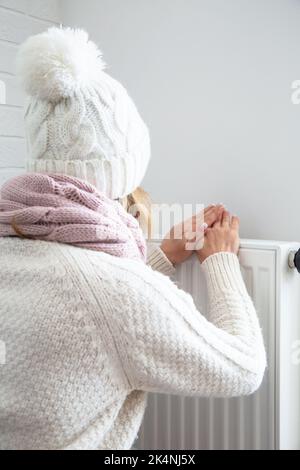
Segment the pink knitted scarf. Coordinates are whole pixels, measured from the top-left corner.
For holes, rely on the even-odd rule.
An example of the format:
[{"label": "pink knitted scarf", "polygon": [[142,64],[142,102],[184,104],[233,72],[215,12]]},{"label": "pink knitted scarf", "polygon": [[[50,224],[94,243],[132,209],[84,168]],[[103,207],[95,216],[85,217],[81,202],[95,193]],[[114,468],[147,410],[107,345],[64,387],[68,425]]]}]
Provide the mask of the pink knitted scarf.
[{"label": "pink knitted scarf", "polygon": [[26,174],[12,179],[4,184],[1,189],[0,208],[0,236],[15,236],[19,233],[26,237],[49,241],[60,242],[107,253],[119,257],[130,258],[145,261],[146,255],[146,244],[138,223],[119,203],[111,200],[101,193],[93,186],[76,178],[60,175]]}]

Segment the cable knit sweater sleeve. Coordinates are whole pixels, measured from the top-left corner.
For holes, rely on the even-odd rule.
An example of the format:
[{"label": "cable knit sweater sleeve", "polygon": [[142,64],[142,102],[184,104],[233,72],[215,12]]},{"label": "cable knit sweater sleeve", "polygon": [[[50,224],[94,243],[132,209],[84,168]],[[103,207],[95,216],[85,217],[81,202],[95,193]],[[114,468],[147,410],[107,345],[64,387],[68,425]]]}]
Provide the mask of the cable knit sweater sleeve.
[{"label": "cable knit sweater sleeve", "polygon": [[130,384],[133,389],[155,392],[204,396],[237,396],[250,394],[257,390],[262,381],[266,365],[266,358],[262,335],[254,306],[248,294],[241,275],[238,259],[235,255],[228,253],[219,253],[209,257],[202,265],[206,276],[209,300],[209,321],[197,310],[190,295],[181,290],[165,276],[149,269],[146,274],[137,276],[133,287],[127,286],[127,293],[130,298],[128,309],[123,305],[126,312],[120,320],[115,319],[115,327],[119,329],[115,337],[120,356]]},{"label": "cable knit sweater sleeve", "polygon": [[160,272],[163,274],[170,276],[174,274],[176,270],[172,263],[169,260],[160,247],[154,244],[148,244],[147,249],[147,265],[156,271]]}]

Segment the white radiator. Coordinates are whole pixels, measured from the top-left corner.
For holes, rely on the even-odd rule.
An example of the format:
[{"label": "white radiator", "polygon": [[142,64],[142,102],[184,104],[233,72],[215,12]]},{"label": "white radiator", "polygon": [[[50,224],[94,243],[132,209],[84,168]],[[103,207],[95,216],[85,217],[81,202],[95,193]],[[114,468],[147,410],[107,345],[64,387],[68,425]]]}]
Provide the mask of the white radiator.
[{"label": "white radiator", "polygon": [[[159,394],[149,394],[147,409],[135,448],[148,450],[159,449],[163,450],[208,449],[214,450],[229,449],[237,450],[300,449],[300,363],[300,286],[300,274],[288,267],[288,258],[290,251],[299,249],[299,244],[258,241],[242,241],[240,260],[245,281],[249,292],[255,303],[263,330],[268,358],[268,367],[261,389],[252,397],[225,399],[183,397]],[[177,269],[175,281],[180,287],[192,294],[198,308],[205,314],[206,308],[205,284],[198,261],[194,257]]]}]

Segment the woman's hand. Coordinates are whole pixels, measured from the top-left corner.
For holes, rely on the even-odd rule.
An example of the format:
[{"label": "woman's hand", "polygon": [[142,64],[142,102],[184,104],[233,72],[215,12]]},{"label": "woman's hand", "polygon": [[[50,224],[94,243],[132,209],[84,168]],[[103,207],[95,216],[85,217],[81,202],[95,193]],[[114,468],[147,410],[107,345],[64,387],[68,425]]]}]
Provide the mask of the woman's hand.
[{"label": "woman's hand", "polygon": [[236,254],[238,253],[240,243],[239,236],[239,219],[235,216],[232,217],[228,211],[224,211],[220,220],[215,223],[212,227],[207,229],[205,235],[203,248],[197,251],[198,258],[202,264],[205,260],[205,259],[214,254],[221,252],[228,252]]},{"label": "woman's hand", "polygon": [[[208,226],[209,228],[219,220],[220,220],[225,209],[223,205],[212,206],[203,209],[205,210],[201,213],[196,215],[182,223],[173,227],[162,242],[161,249],[173,265],[181,263],[190,257],[194,251],[192,246],[197,238],[197,246],[203,246],[204,229]],[[199,222],[200,220],[206,224],[199,233]],[[199,242],[199,236],[200,238],[200,245]]]}]

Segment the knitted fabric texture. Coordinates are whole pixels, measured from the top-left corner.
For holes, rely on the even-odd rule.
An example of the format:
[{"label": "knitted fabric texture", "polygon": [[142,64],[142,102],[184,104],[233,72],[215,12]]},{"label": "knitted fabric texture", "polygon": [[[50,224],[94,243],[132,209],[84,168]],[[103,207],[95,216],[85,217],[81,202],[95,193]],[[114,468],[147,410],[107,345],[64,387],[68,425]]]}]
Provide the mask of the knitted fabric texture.
[{"label": "knitted fabric texture", "polygon": [[47,32],[28,38],[19,50],[17,61],[17,73],[28,97],[25,115],[25,123],[28,148],[27,168],[29,172],[64,174],[77,177],[90,183],[114,200],[130,193],[140,185],[148,165],[150,157],[150,141],[148,129],[141,118],[136,107],[123,86],[104,71],[105,66],[102,60],[101,53],[85,31],[66,28],[50,28]]},{"label": "knitted fabric texture", "polygon": [[146,257],[146,244],[138,223],[119,203],[109,199],[94,187],[76,178],[59,175],[28,174],[19,176],[5,183],[1,189],[0,210],[0,236],[15,236],[19,233],[27,237],[76,245],[98,251],[102,251],[115,256],[135,259],[145,261]]},{"label": "knitted fabric texture", "polygon": [[202,264],[208,288],[208,318],[203,317],[197,309],[190,295],[177,288],[170,279],[142,263],[64,244],[7,237],[0,239],[0,337],[6,346],[6,364],[0,365],[0,449],[130,449],[136,439],[146,405],[147,392],[168,393],[189,396],[237,396],[252,394],[261,384],[266,364],[266,359],[262,336],[255,309],[244,285],[237,256],[229,253],[221,253],[211,256]]}]

